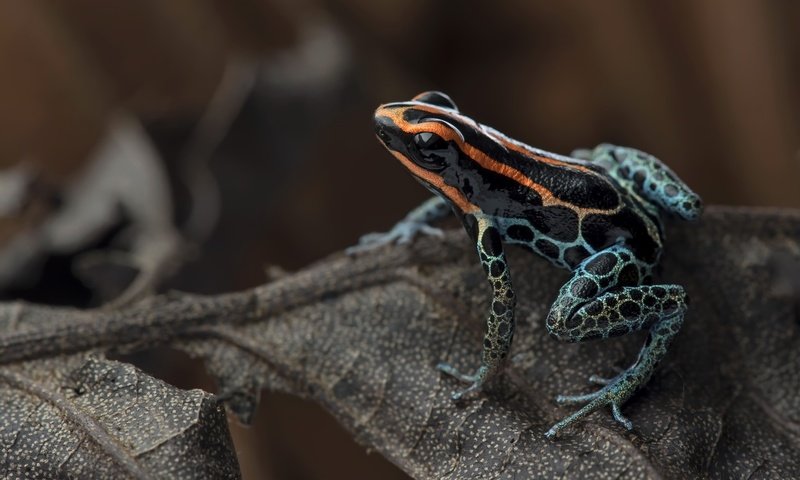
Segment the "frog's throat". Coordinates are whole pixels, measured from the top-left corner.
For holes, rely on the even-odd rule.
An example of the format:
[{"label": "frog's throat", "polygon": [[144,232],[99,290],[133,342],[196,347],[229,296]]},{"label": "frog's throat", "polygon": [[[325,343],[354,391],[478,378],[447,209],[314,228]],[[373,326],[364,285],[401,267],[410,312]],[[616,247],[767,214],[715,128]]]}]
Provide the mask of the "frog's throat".
[{"label": "frog's throat", "polygon": [[414,163],[407,157],[401,153],[393,150],[389,150],[410,172],[414,176],[430,186],[453,204],[461,211],[466,214],[473,214],[479,212],[480,208],[467,200],[463,193],[454,187],[447,185],[441,176],[420,167]]}]

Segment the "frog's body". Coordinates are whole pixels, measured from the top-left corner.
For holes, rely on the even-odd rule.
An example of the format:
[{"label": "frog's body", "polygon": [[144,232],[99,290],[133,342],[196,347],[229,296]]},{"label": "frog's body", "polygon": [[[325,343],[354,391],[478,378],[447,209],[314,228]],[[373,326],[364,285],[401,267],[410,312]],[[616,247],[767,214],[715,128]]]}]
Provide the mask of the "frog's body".
[{"label": "frog's body", "polygon": [[617,420],[630,427],[618,408],[647,380],[682,323],[687,301],[683,288],[677,285],[646,285],[661,254],[663,234],[660,215],[664,211],[691,220],[701,212],[700,199],[656,158],[632,149],[603,144],[591,151],[576,151],[570,159],[522,144],[461,114],[447,95],[428,91],[407,102],[382,105],[375,113],[377,135],[387,148],[421,183],[438,196],[416,209],[389,234],[367,236],[356,249],[371,248],[398,238],[408,241],[417,230],[438,233],[426,224],[452,211],[458,215],[474,242],[493,290],[482,364],[474,375],[464,375],[445,363],[438,368],[472,385],[453,398],[478,389],[499,370],[510,348],[514,327],[514,294],[502,244],[518,244],[544,257],[557,266],[574,271],[572,278],[563,286],[546,320],[549,334],[566,342],[621,335],[636,330],[649,329],[650,335],[635,364],[611,380],[593,379],[604,387],[591,395],[558,398],[560,403],[588,403],[580,410],[550,429],[548,437],[603,405],[610,405]]}]

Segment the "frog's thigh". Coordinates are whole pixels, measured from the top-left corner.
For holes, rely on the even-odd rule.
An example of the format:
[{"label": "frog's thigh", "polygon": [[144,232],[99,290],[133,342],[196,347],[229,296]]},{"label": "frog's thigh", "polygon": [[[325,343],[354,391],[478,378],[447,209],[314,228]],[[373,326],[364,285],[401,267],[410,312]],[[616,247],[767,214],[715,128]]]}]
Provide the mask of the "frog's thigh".
[{"label": "frog's thigh", "polygon": [[696,218],[702,210],[702,203],[699,197],[665,165],[656,157],[636,149],[605,144],[601,144],[591,152],[591,161],[603,166],[611,177],[615,178],[622,185],[628,185],[643,196],[666,211],[690,220]]},{"label": "frog's thigh", "polygon": [[[598,336],[606,336],[605,331],[611,331],[621,318],[611,313],[604,314],[591,310],[590,318],[576,317],[575,312],[581,307],[593,302],[599,297],[609,291],[625,285],[633,286],[639,285],[644,277],[649,274],[649,268],[639,263],[631,251],[624,246],[616,245],[593,255],[584,260],[575,270],[571,279],[563,285],[556,300],[553,304],[547,318],[547,329],[551,335],[561,340],[577,342],[587,338],[594,338]],[[622,299],[609,297],[608,304],[609,309],[619,307]],[[631,312],[630,306],[626,304],[625,313]]]},{"label": "frog's thigh", "polygon": [[667,336],[671,338],[675,335],[680,327],[686,307],[686,296],[683,288],[678,285],[655,285],[647,286],[618,287],[601,295],[577,308],[571,315],[565,315],[563,322],[548,324],[548,330],[551,335],[561,340],[575,342],[597,338],[605,338],[622,335],[656,326],[651,333],[651,337]]}]

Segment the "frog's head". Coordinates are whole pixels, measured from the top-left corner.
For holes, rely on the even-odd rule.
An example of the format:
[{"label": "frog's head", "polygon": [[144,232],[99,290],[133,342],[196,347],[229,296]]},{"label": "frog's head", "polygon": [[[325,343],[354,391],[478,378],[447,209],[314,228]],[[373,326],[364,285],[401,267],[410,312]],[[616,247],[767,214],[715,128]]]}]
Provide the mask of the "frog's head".
[{"label": "frog's head", "polygon": [[410,101],[385,104],[378,107],[375,113],[375,126],[377,136],[387,149],[424,185],[449,201],[465,213],[470,213],[478,210],[460,187],[459,182],[454,182],[452,176],[462,170],[466,159],[461,150],[465,142],[463,130],[469,128],[465,122],[469,119],[459,114],[455,104],[446,94],[439,92],[424,92]]}]

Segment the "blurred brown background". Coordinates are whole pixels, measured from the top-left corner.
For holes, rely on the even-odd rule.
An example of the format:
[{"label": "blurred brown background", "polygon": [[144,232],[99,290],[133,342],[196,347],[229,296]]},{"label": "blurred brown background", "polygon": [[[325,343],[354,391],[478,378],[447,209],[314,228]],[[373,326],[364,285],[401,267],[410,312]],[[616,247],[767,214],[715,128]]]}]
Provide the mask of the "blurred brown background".
[{"label": "blurred brown background", "polygon": [[[612,2],[514,0],[503,2],[399,0],[144,0],[112,2],[95,0],[0,0],[0,167],[5,172],[0,187],[0,247],[31,260],[21,265],[0,262],[3,296],[92,307],[106,299],[75,267],[90,252],[138,252],[132,267],[156,272],[147,286],[210,293],[245,288],[265,281],[268,264],[291,271],[354,243],[362,232],[384,230],[427,195],[373,139],[370,115],[378,103],[408,99],[426,88],[447,91],[467,114],[529,144],[561,153],[607,141],[636,147],[661,157],[709,203],[800,207],[800,4],[793,2],[736,1]],[[366,453],[319,408],[301,400],[265,393],[253,428],[232,427],[245,479],[406,478],[380,457]],[[112,154],[98,154],[99,145],[120,130],[115,120],[122,116],[145,129],[133,136],[152,148],[152,154],[163,175],[167,200],[154,201],[157,181],[132,181],[133,193],[114,193],[81,205],[111,204],[102,216],[75,207],[92,220],[67,243],[61,230],[47,227],[79,193],[95,162],[108,162]],[[197,364],[174,352],[159,351],[133,357],[141,367],[180,386],[214,388]],[[153,231],[178,233],[182,247],[155,255],[125,232],[138,229],[145,244]],[[141,167],[135,150],[120,171],[88,183],[95,188]],[[191,253],[162,272],[159,265],[176,251]],[[135,208],[137,194],[152,201],[149,206]]]}]

